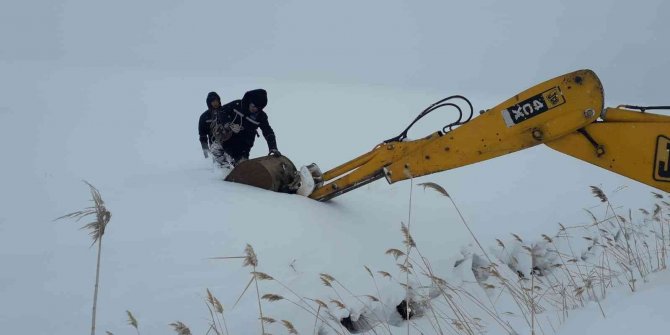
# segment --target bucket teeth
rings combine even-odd
[[[323,174],[320,169],[316,163],[313,163],[306,166],[308,169],[314,181],[316,187],[321,187],[323,184]]]

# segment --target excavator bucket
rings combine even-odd
[[[294,193],[299,186],[300,180],[299,174],[294,164],[286,156],[265,156],[244,161],[236,166],[225,179],[226,181],[249,185],[272,191],[286,193]]]

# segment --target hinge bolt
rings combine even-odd
[[[594,110],[589,108],[584,111],[584,116],[587,118],[591,118],[595,115],[595,111]]]

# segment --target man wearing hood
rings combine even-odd
[[[216,120],[212,125],[212,131],[215,138],[215,142],[211,149],[214,158],[221,166],[233,167],[248,158],[251,149],[258,134],[256,130],[260,129],[268,145],[270,155],[281,155],[277,148],[276,138],[274,132],[269,123],[267,114],[263,110],[268,103],[267,92],[263,89],[256,89],[245,93],[242,99],[233,101],[221,107],[216,114]]]
[[[211,124],[214,119],[216,114],[216,110],[221,109],[221,101],[219,95],[215,92],[211,92],[207,95],[206,102],[208,109],[202,113],[199,119],[198,129],[199,133],[199,139],[203,153],[205,158],[208,158],[211,145],[215,142],[211,129]]]

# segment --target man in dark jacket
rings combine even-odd
[[[211,124],[215,117],[217,110],[221,108],[221,101],[219,95],[215,92],[211,92],[207,95],[206,102],[208,109],[202,113],[199,119],[198,127],[199,135],[199,139],[203,152],[205,158],[208,158],[211,144],[215,141],[213,136]]]
[[[276,137],[268,121],[268,116],[263,110],[267,103],[267,92],[262,89],[256,89],[245,93],[242,99],[233,101],[223,106],[216,113],[216,120],[212,125],[212,132],[216,140],[211,151],[216,161],[223,166],[233,167],[242,161],[248,159],[250,151],[258,135],[256,131],[259,127],[267,142],[270,155],[281,155],[277,148]]]

